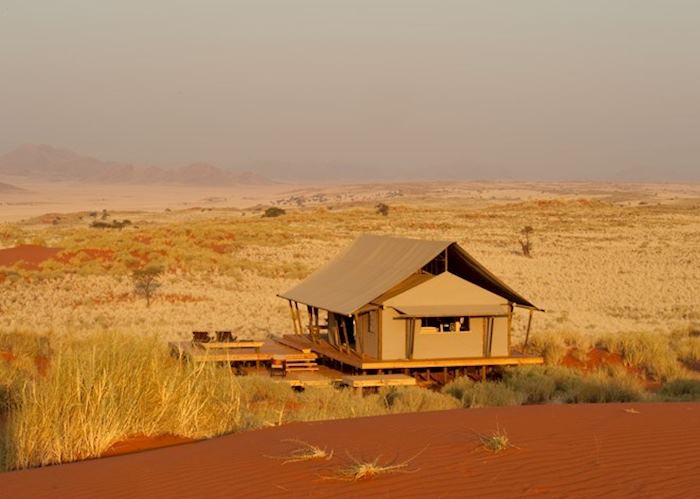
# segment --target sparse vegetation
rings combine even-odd
[[[603,201],[536,201],[474,209],[455,204],[429,205],[396,204],[391,207],[391,224],[376,214],[375,199],[361,204],[292,208],[282,217],[243,216],[232,210],[174,210],[156,214],[108,213],[104,220],[128,217],[135,222],[128,231],[90,229],[85,214],[62,214],[60,224],[53,225],[56,216],[0,226],[0,242],[5,248],[35,241],[63,251],[34,270],[20,265],[0,271],[0,347],[17,357],[11,362],[0,361],[0,410],[13,411],[2,438],[3,458],[6,468],[25,467],[98,455],[116,440],[138,432],[148,435],[172,433],[196,438],[299,421],[353,417],[426,410],[520,404],[668,400],[699,400],[697,382],[692,371],[700,359],[699,315],[693,303],[700,292],[700,243],[695,206],[625,208]],[[387,389],[361,397],[348,390],[309,389],[299,394],[266,379],[232,376],[228,369],[182,365],[169,357],[164,347],[166,339],[189,338],[193,330],[233,329],[241,337],[260,338],[290,329],[288,309],[275,295],[307,275],[361,232],[394,233],[401,236],[457,240],[515,289],[549,311],[535,316],[529,350],[542,353],[550,366],[507,369],[500,380],[477,384],[463,377],[450,384],[440,393],[419,388]],[[588,373],[556,365],[570,353],[584,360],[593,345],[620,355],[625,365]],[[131,277],[133,269],[162,264],[158,299],[140,307]],[[513,234],[520,232],[524,220],[533,225],[543,245],[536,260],[521,258],[513,249]],[[527,318],[521,314],[514,317],[515,345],[523,339]],[[50,370],[40,375],[35,358],[38,351],[50,352]],[[657,394],[644,389],[643,377],[657,378],[661,385]],[[88,213],[90,219],[100,221],[103,212]]]
[[[110,222],[103,220],[94,220],[90,225],[90,227],[98,229],[117,229],[122,230],[123,228],[131,225],[131,221],[127,219],[122,220],[113,220]]]

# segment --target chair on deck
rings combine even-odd
[[[237,340],[237,336],[233,336],[232,331],[216,331],[216,341],[219,342],[233,342]]]
[[[207,343],[211,341],[212,339],[207,331],[193,331],[192,333],[193,337],[192,341],[196,343]]]

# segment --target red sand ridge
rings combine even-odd
[[[170,447],[176,445],[193,442],[193,439],[170,434],[165,434],[156,436],[134,435],[113,444],[108,450],[103,453],[102,457],[108,457],[127,454],[152,449]]]
[[[458,410],[294,424],[230,435],[210,440],[117,457],[7,473],[0,479],[5,497],[87,498],[132,497],[493,497],[695,497],[700,489],[700,468],[697,452],[700,447],[700,403],[646,404],[554,405]],[[400,471],[358,481],[338,480],[338,471],[352,463],[351,457],[384,465],[407,463]],[[284,462],[299,446],[299,440],[334,452],[331,460]],[[482,448],[479,437],[501,428],[514,446],[496,454]]]
[[[30,244],[28,245],[20,245],[13,248],[9,248],[0,250],[0,267],[11,267],[18,264],[23,268],[27,270],[34,270],[38,269],[40,265],[46,261],[55,257],[61,250],[60,248],[53,248]]]

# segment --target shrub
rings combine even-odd
[[[390,206],[384,203],[378,203],[375,207],[377,215],[378,214],[384,216],[388,216],[390,210]]]
[[[283,209],[278,207],[270,207],[265,210],[265,211],[262,216],[264,218],[272,218],[281,216],[286,214],[286,210]]]

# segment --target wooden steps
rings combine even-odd
[[[392,386],[416,386],[416,379],[412,377],[402,374],[377,374],[375,375],[347,375],[342,378],[341,384],[355,388],[360,388]]]
[[[274,355],[272,359],[271,366],[272,370],[282,375],[285,375],[290,372],[307,371],[316,371],[320,370],[316,361],[317,355],[311,352],[299,352],[301,353],[294,354]]]

